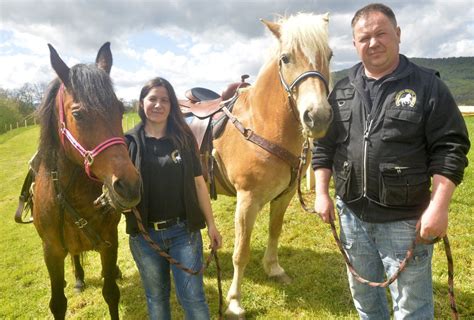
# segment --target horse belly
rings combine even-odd
[[[291,170],[289,165],[260,147],[249,142],[240,137],[241,141],[223,140],[224,137],[215,142],[215,147],[213,153],[218,165],[219,169],[228,182],[233,186],[236,191],[241,190],[249,191],[257,195],[263,200],[267,202],[275,198],[289,186],[291,178]]]

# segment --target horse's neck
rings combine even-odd
[[[280,81],[277,63],[278,62],[274,61],[266,66],[261,72],[248,93],[247,103],[243,108],[249,109],[251,116],[250,122],[254,131],[259,134],[281,144],[294,145],[295,142],[302,143],[301,126],[290,107],[288,97]],[[290,149],[299,150],[292,147],[286,146]]]

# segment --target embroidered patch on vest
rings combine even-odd
[[[395,103],[397,107],[414,107],[416,102],[416,94],[413,90],[409,89],[405,89],[403,90],[398,92],[395,98]]]

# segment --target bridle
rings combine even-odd
[[[315,70],[307,71],[303,73],[294,79],[290,85],[285,80],[282,73],[282,63],[284,63],[285,56],[281,56],[279,60],[279,69],[278,69],[280,81],[283,87],[287,94],[291,109],[297,120],[299,121],[297,108],[296,107],[296,100],[294,97],[294,91],[295,87],[299,85],[302,81],[308,78],[312,77],[320,79],[323,83],[325,87],[328,96],[329,93],[329,85],[327,80],[320,72]]]
[[[85,171],[89,178],[96,181],[100,182],[100,180],[92,173],[90,169],[93,163],[96,156],[106,149],[114,145],[119,144],[126,145],[124,138],[120,137],[113,137],[97,145],[94,149],[90,150],[85,149],[74,137],[71,132],[67,129],[65,120],[64,111],[64,92],[65,88],[63,83],[61,85],[58,92],[59,98],[59,132],[62,145],[65,147],[65,137],[71,144],[80,154],[84,159],[84,165]]]

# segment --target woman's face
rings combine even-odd
[[[144,112],[146,116],[148,121],[157,124],[166,124],[167,119],[170,112],[171,105],[169,97],[166,88],[162,86],[153,87],[149,92],[143,99],[143,104]]]

